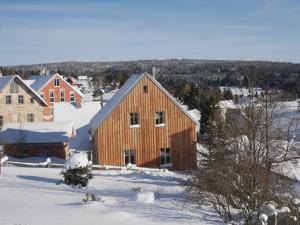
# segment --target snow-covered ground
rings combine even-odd
[[[62,225],[103,224],[107,225],[116,224],[144,225],[153,224],[221,224],[220,220],[216,214],[209,208],[204,206],[200,208],[195,205],[188,203],[185,188],[181,182],[185,179],[185,175],[170,172],[130,171],[124,170],[94,171],[95,177],[90,183],[88,188],[82,189],[72,188],[64,184],[55,185],[60,178],[60,169],[34,168],[8,167],[4,167],[0,176],[0,225],[13,224],[43,225],[64,224]],[[85,192],[93,192],[99,199],[99,201],[85,203],[81,200],[85,197]]]

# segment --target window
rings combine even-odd
[[[125,165],[130,164],[128,163],[135,164],[136,164],[135,158],[136,160],[136,155],[135,150],[124,150],[124,161]]]
[[[57,79],[54,79],[54,86],[57,86],[55,87],[59,86],[60,81],[59,78],[55,78]]]
[[[12,103],[12,99],[10,95],[8,96],[6,96],[6,104],[11,104]]]
[[[64,89],[61,89],[60,92],[60,101],[63,102],[65,101],[65,93]]]
[[[54,90],[49,90],[50,102],[54,102],[55,100]]]
[[[22,95],[18,95],[18,103],[20,104],[24,104],[24,96]]]
[[[143,86],[143,91],[144,93],[148,93],[148,86],[146,85]]]
[[[133,127],[139,127],[139,114],[136,112],[132,113],[130,113],[130,126]]]
[[[34,122],[34,114],[31,114],[31,113],[27,115],[28,121],[29,122]]]
[[[19,92],[19,88],[17,84],[14,82],[12,82],[10,86],[10,92],[13,93],[18,93]]]
[[[156,112],[155,115],[155,124],[158,125],[164,125],[165,123],[165,112]]]
[[[0,116],[0,127],[3,126],[3,116]]]
[[[75,94],[72,90],[72,92],[70,92],[70,102],[75,102]]]
[[[30,103],[33,104],[34,103],[34,99],[32,98],[30,98]]]
[[[171,164],[171,152],[170,148],[161,148],[160,151],[160,160],[161,165]]]

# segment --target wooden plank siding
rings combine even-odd
[[[187,170],[196,168],[196,124],[149,78],[146,75],[128,94],[123,100],[103,122],[98,128],[94,135],[94,150],[93,158],[94,162],[103,165],[107,165],[124,166],[124,150],[129,149],[136,150],[136,162],[137,166],[160,168],[160,148],[171,148],[171,160],[174,170]],[[155,127],[155,112],[165,111],[165,126],[161,127]],[[130,128],[130,112],[139,112],[140,128]],[[148,93],[143,92],[143,85],[148,85]]]

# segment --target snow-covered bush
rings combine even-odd
[[[87,186],[89,180],[93,178],[92,169],[86,155],[84,154],[79,153],[75,153],[66,162],[64,171],[62,173],[64,180],[66,184],[74,186],[83,187]]]

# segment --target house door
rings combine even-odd
[[[124,150],[124,159],[125,165],[130,164],[128,163],[135,164],[136,164],[136,151],[134,150]]]

